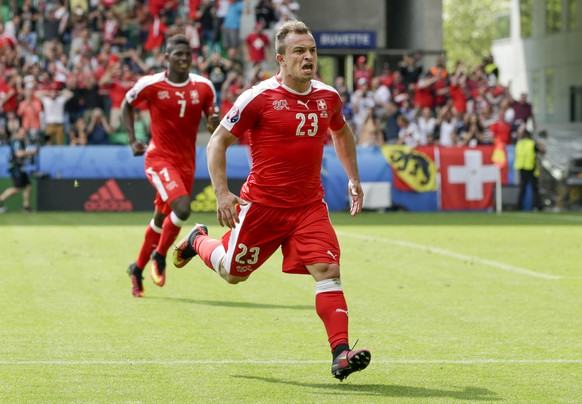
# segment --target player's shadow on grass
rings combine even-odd
[[[458,390],[450,390],[434,389],[401,385],[379,384],[358,384],[336,383],[332,380],[329,384],[317,383],[306,383],[298,382],[282,379],[244,375],[234,375],[233,377],[256,380],[278,384],[285,384],[305,388],[329,390],[329,394],[336,394],[341,393],[344,398],[348,395],[359,396],[394,397],[419,398],[448,398],[460,400],[485,401],[497,401],[501,400],[495,392],[482,388],[469,386]]]
[[[212,306],[257,309],[278,309],[301,310],[314,310],[314,305],[290,305],[268,304],[244,302],[223,301],[205,300],[183,298],[163,297],[148,297],[148,299],[152,299],[169,300],[177,302]]]

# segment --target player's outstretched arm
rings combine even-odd
[[[332,137],[337,155],[348,177],[348,191],[352,201],[350,212],[352,216],[360,213],[362,209],[364,196],[362,187],[360,182],[360,178],[357,163],[356,144],[354,134],[347,123],[339,131],[332,131]]]
[[[217,200],[217,218],[220,225],[234,228],[239,219],[236,209],[237,203],[242,205],[247,204],[238,197],[229,191],[226,173],[226,150],[238,139],[225,128],[220,125],[213,133],[207,145],[207,153],[208,169],[213,187]]]

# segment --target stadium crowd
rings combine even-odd
[[[187,35],[194,53],[193,71],[209,78],[216,88],[221,113],[225,114],[240,93],[257,82],[275,73],[273,59],[272,35],[280,24],[299,17],[300,5],[294,0],[257,0],[252,11],[248,0],[67,0],[63,1],[12,0],[0,2],[0,144],[4,144],[19,132],[23,132],[28,142],[37,145],[123,144],[127,142],[121,118],[121,104],[125,94],[142,75],[164,70],[164,40],[177,32]],[[337,77],[333,84],[344,100],[344,114],[353,127],[359,145],[403,144],[413,147],[428,144],[451,146],[501,143],[513,144],[519,123],[529,122],[535,128],[532,108],[525,93],[515,100],[507,87],[498,82],[498,71],[492,56],[485,57],[479,66],[471,67],[459,61],[452,72],[447,71],[443,58],[427,69],[422,63],[422,54],[405,54],[397,66],[384,65],[374,69],[376,62],[363,55],[355,55],[353,89],[348,88],[346,77]],[[140,111],[136,124],[138,139],[148,141],[149,118],[145,106]],[[241,16],[254,13],[254,31],[241,38]]]

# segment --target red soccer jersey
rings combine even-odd
[[[134,79],[130,77],[123,78],[116,78],[112,81],[110,90],[111,108],[118,109],[116,108],[121,108],[122,102],[128,90],[132,88],[135,83]]]
[[[467,100],[464,91],[462,87],[457,85],[450,85],[450,95],[453,102],[454,108],[460,113],[465,113],[467,110]]]
[[[313,79],[311,89],[305,93],[298,93],[282,85],[275,76],[244,92],[221,122],[224,127],[239,138],[248,130],[252,167],[248,178],[241,190],[241,199],[276,207],[303,206],[322,199],[324,194],[320,176],[323,154],[323,149],[329,129],[336,131],[341,129],[345,124],[340,96],[334,88]]]
[[[506,145],[511,144],[511,125],[501,120],[497,120],[490,125],[489,129],[493,134],[495,142],[500,142]]]
[[[142,77],[126,95],[127,102],[134,106],[143,101],[147,102],[151,117],[151,140],[147,152],[147,158],[153,158],[168,159],[176,162],[175,166],[194,173],[195,167],[195,157],[197,133],[202,113],[211,114],[216,103],[215,91],[211,82],[202,76],[191,73],[188,81],[178,84],[168,81],[165,71],[155,74]]]
[[[246,41],[248,47],[249,55],[249,60],[252,62],[262,62],[266,60],[266,47],[270,44],[268,36],[264,34],[260,33],[253,32],[247,36]]]

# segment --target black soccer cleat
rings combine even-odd
[[[208,231],[207,227],[203,224],[196,224],[192,230],[182,239],[174,249],[173,256],[173,262],[175,267],[180,268],[184,267],[189,261],[197,255],[197,253],[193,247],[193,243],[197,236],[202,235],[207,235]]]
[[[351,373],[365,369],[369,365],[371,358],[371,352],[367,349],[361,349],[357,350],[346,350],[340,353],[333,361],[331,372],[333,376],[341,381],[348,377]]]
[[[138,267],[135,262],[128,266],[127,272],[130,277],[132,284],[132,296],[139,298],[143,297],[144,292],[143,281],[143,270]]]

